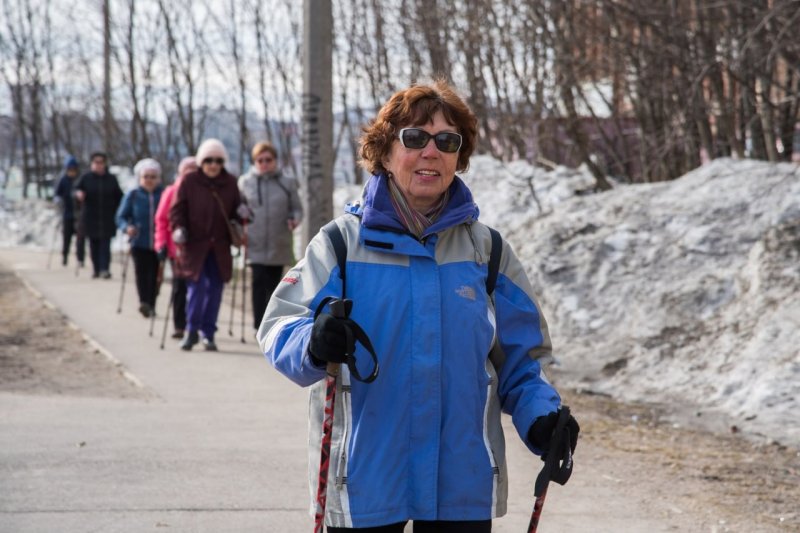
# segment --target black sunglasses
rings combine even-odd
[[[452,132],[440,132],[435,134],[431,134],[420,128],[411,127],[400,129],[398,136],[403,146],[410,149],[423,149],[428,143],[431,138],[433,138],[436,146],[439,151],[446,153],[453,153],[458,152],[462,144],[462,135]]]
[[[203,159],[202,164],[214,164],[223,165],[225,161],[223,158],[207,158]]]

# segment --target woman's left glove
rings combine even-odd
[[[527,436],[528,441],[535,447],[542,450],[542,460],[547,456],[559,416],[559,412],[555,411],[536,419],[529,429]],[[565,429],[572,453],[575,450],[580,429],[579,425],[575,418],[570,413]]]

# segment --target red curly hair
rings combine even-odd
[[[376,118],[363,128],[360,140],[360,165],[372,174],[379,174],[387,172],[383,164],[400,129],[406,127],[423,125],[432,122],[436,112],[441,111],[446,121],[454,126],[462,136],[462,144],[458,154],[457,171],[465,171],[469,165],[469,159],[475,148],[475,140],[477,133],[477,119],[469,107],[445,80],[437,79],[431,85],[415,84],[392,95],[380,110]]]

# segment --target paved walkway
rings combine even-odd
[[[121,268],[115,263],[112,280],[91,280],[86,269],[76,278],[71,268],[46,268],[46,253],[0,248],[0,262],[16,270],[31,285],[120,362],[148,393],[147,398],[126,400],[0,393],[0,532],[95,532],[193,531],[210,532],[311,532],[312,522],[306,512],[308,497],[306,481],[307,392],[276,373],[263,358],[248,326],[246,344],[240,343],[240,323],[234,323],[234,338],[227,335],[229,308],[222,308],[217,353],[179,351],[176,341],[168,338],[165,350],[159,349],[162,320],[157,320],[155,337],[148,337],[148,323],[137,314],[131,268],[122,313],[116,314]],[[581,450],[573,479],[567,487],[551,487],[539,531],[546,533],[573,531],[670,531],[645,501],[633,502],[604,489],[615,473],[602,471],[603,463],[589,448]],[[527,452],[506,420],[510,476],[509,515],[494,522],[494,532],[524,532],[531,512],[533,480],[542,463]],[[167,297],[160,298],[159,315],[164,316]]]

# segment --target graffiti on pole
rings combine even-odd
[[[303,93],[302,98],[303,105],[302,158],[303,172],[309,186],[316,180],[320,180],[324,178],[323,166],[321,150],[321,139],[320,118],[322,99],[317,95],[310,93]]]

